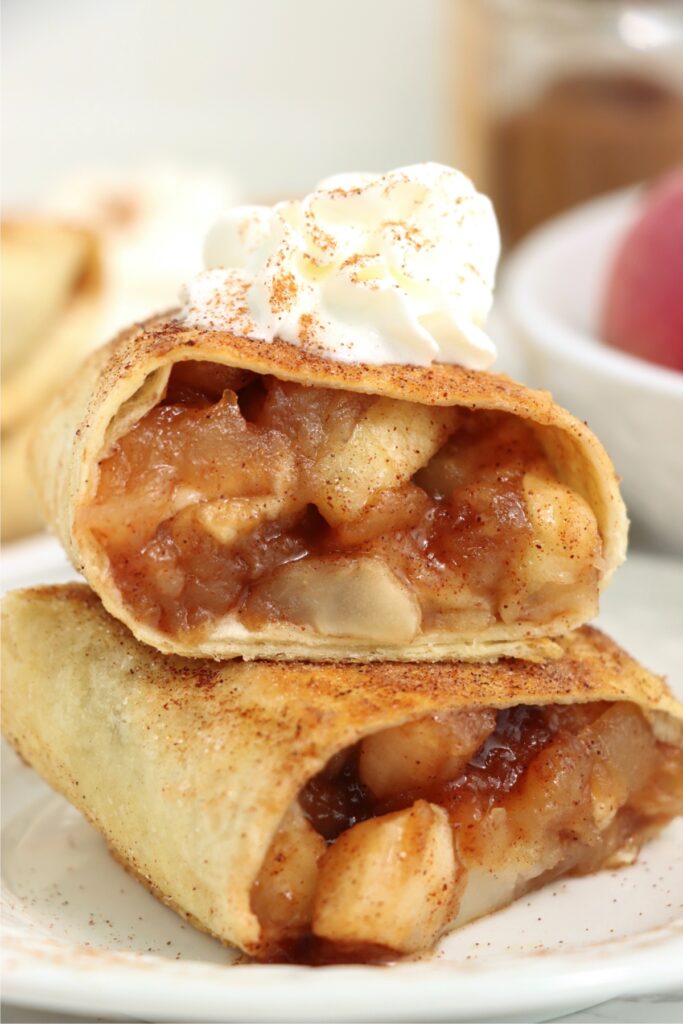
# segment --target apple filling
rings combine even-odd
[[[583,705],[518,706],[505,711],[477,708],[437,714],[371,735],[335,757],[305,786],[276,833],[251,893],[252,908],[262,925],[262,957],[318,960],[375,959],[429,949],[444,932],[498,909],[559,875],[582,873],[632,863],[642,842],[672,817],[683,812],[683,750],[657,741],[645,716],[632,704],[603,702]]]
[[[280,381],[206,362],[176,364],[163,400],[114,443],[100,465],[95,497],[79,512],[79,526],[89,531],[107,558],[122,598],[139,619],[167,634],[207,633],[228,615],[252,631],[277,622],[311,629],[320,634],[381,643],[408,643],[420,633],[441,631],[471,636],[500,624],[543,627],[552,620],[584,621],[595,611],[601,563],[601,543],[595,517],[582,497],[557,479],[533,428],[511,414],[436,407]]]

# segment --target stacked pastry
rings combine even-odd
[[[588,429],[550,399],[487,370],[496,352],[481,327],[490,304],[498,235],[490,206],[457,171],[429,164],[385,175],[334,179],[301,202],[232,211],[208,237],[206,270],[190,283],[182,311],[135,327],[95,354],[49,409],[33,445],[34,469],[48,520],[90,585],[20,591],[5,600],[4,727],[18,752],[102,830],[116,858],[194,924],[258,957],[312,961],[378,959],[427,950],[445,933],[557,877],[631,862],[644,841],[683,809],[683,709],[659,680],[586,623],[596,612],[600,591],[625,555],[626,517],[609,457]]]

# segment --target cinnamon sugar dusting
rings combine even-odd
[[[297,283],[292,273],[284,272],[273,279],[272,290],[270,301],[270,307],[273,313],[282,313],[291,309],[296,299],[298,292],[298,288]]]
[[[300,335],[303,345],[307,347],[314,345],[316,333],[319,326],[313,314],[302,314],[299,321],[299,325]]]
[[[184,317],[190,321],[200,319],[204,326],[211,330],[231,330],[246,338],[256,337],[257,329],[248,307],[247,294],[250,283],[248,276],[236,270],[214,270],[201,275],[194,280],[192,290],[188,289],[184,311]]]

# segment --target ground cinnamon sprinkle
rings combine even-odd
[[[309,313],[305,313],[300,316],[299,321],[299,330],[301,341],[305,346],[314,342],[316,322],[315,317]]]
[[[366,255],[358,254],[353,254],[344,260],[339,269],[361,265],[361,267],[368,258]]]
[[[273,313],[279,313],[284,312],[292,306],[296,299],[298,288],[295,278],[290,272],[282,272],[274,277],[272,283],[272,291],[270,299],[270,307]]]
[[[299,336],[302,347],[307,351],[325,357],[325,349],[317,340],[322,330],[322,325],[319,318],[313,314],[309,313],[303,313],[299,319]]]
[[[337,246],[334,238],[320,227],[309,213],[306,216],[306,223],[307,229],[315,246],[329,257],[336,251]]]

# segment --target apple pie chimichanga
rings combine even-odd
[[[456,170],[428,163],[378,176],[347,176],[327,183],[300,202],[234,209],[208,235],[205,270],[189,282],[184,309],[133,328],[90,361],[47,414],[34,448],[34,472],[50,523],[105,605],[143,640],[163,651],[193,656],[373,660],[491,659],[505,654],[539,659],[561,653],[555,639],[588,620],[595,613],[599,591],[624,556],[627,520],[610,460],[590,430],[542,394],[486,371],[496,348],[481,328],[489,307],[499,239],[491,204]]]
[[[279,342],[265,343],[186,325],[169,317],[133,329],[90,360],[49,412],[35,446],[34,472],[50,521],[72,558],[109,609],[141,639],[160,649],[192,656],[381,659],[491,658],[505,654],[535,658],[558,653],[552,640],[594,616],[599,591],[625,553],[626,517],[611,462],[596,437],[545,393],[532,391],[502,376],[450,366],[377,366],[336,362]]]
[[[198,926],[260,958],[367,960],[426,950],[444,933],[501,906],[561,875],[630,863],[644,841],[683,809],[683,710],[660,681],[594,629],[584,628],[562,642],[562,658],[544,665],[505,659],[493,664],[383,665],[215,662],[164,656],[135,640],[85,586],[74,585],[16,592],[3,601],[3,731],[23,757],[103,832],[114,854],[158,895]]]

